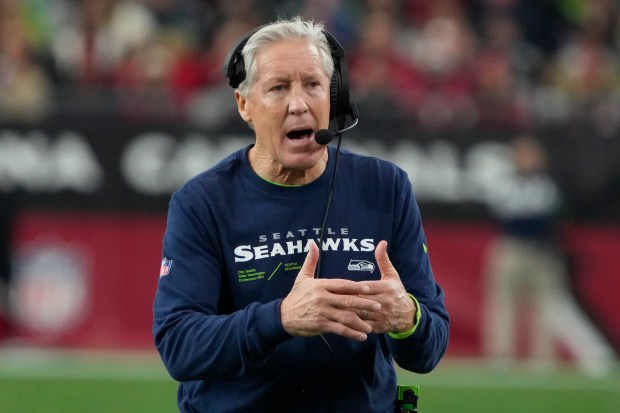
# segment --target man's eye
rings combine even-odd
[[[270,90],[273,91],[282,91],[286,89],[286,86],[282,84],[281,84],[273,86]]]

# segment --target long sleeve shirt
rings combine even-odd
[[[154,306],[154,332],[155,344],[170,375],[179,381],[178,401],[181,412],[260,412],[283,411],[308,412],[392,412],[396,395],[396,377],[393,362],[410,371],[426,373],[437,365],[447,349],[449,316],[444,305],[444,294],[433,275],[420,214],[409,179],[403,171],[389,162],[341,151],[330,212],[324,230],[319,277],[358,280],[375,280],[381,277],[374,256],[375,247],[380,240],[388,241],[388,253],[406,288],[419,302],[421,314],[418,326],[412,335],[403,339],[395,339],[386,334],[370,334],[366,341],[359,342],[331,334],[314,337],[291,336],[283,328],[280,316],[280,302],[290,291],[304,260],[310,238],[318,244],[334,167],[335,149],[329,146],[329,161],[325,171],[318,179],[306,185],[293,187],[276,185],[256,176],[247,160],[247,148],[241,149],[186,183],[171,198],[163,246],[163,258]]]

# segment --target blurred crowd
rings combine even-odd
[[[423,128],[444,129],[483,127],[529,128],[533,125],[554,126],[579,122],[606,136],[616,136],[620,129],[620,3],[615,0],[155,0],[0,0],[0,121],[38,121],[57,112],[86,110],[117,111],[125,116],[216,121],[227,107],[218,104],[223,93],[232,101],[221,69],[229,46],[245,32],[262,23],[299,14],[326,23],[327,29],[339,39],[347,51],[353,98],[368,110],[392,116],[404,116]]]

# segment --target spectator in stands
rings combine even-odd
[[[529,326],[529,359],[541,366],[553,366],[558,360],[557,350],[559,344],[566,346],[575,358],[579,366],[587,373],[600,374],[608,371],[614,359],[614,351],[583,313],[570,291],[566,264],[556,232],[562,204],[561,192],[547,170],[546,155],[540,143],[533,136],[526,135],[515,138],[510,145],[510,164],[507,169],[488,189],[487,195],[489,210],[498,222],[502,234],[490,246],[487,259],[485,317],[483,336],[485,352],[497,366],[514,366],[518,357],[521,326],[524,322]]]
[[[506,13],[488,13],[483,22],[482,31],[483,35],[480,43],[475,65],[476,89],[476,102],[479,109],[479,127],[505,127],[520,130],[531,126],[532,119],[531,108],[529,101],[532,90],[543,68],[543,55],[538,49],[528,43],[521,37],[520,30],[515,20]]]
[[[365,16],[358,32],[358,39],[349,59],[350,65],[350,80],[355,99],[363,113],[382,113],[385,117],[398,116],[413,116],[414,108],[423,100],[424,86],[423,74],[413,66],[408,59],[399,52],[397,35],[399,22],[394,14],[388,12],[376,11]]]
[[[431,3],[427,11],[428,15],[422,26],[413,30],[408,48],[413,64],[423,72],[423,96],[414,109],[416,121],[424,127],[445,129],[471,127],[477,120],[477,111],[474,100],[475,84],[473,65],[476,55],[476,41],[475,34],[467,19],[466,9],[460,2],[453,0],[441,0]]]
[[[121,62],[115,69],[113,81],[123,116],[165,119],[171,120],[181,118],[191,94],[202,86],[202,68],[197,58],[193,58],[185,48],[185,42],[180,33],[162,33],[147,42],[137,45],[127,52]]]
[[[153,39],[160,28],[153,12],[140,2],[133,0],[88,0],[74,5],[66,20],[61,22],[55,30],[53,46],[54,56],[62,75],[69,83],[81,88],[110,87],[114,71],[128,53]]]
[[[201,64],[204,81],[203,87],[190,97],[186,111],[187,118],[194,124],[206,127],[216,128],[220,125],[230,125],[231,118],[237,120],[238,116],[235,103],[229,99],[229,86],[222,74],[222,65],[231,46],[243,35],[258,25],[263,24],[265,19],[262,8],[252,0],[246,0],[242,2],[228,3],[217,12],[219,16],[218,23],[211,28],[211,34],[209,39],[205,41]]]
[[[478,27],[483,27],[487,17],[494,14],[501,14],[509,16],[520,29],[524,40],[538,49],[546,56],[551,56],[564,41],[569,24],[566,14],[572,13],[571,8],[583,9],[584,3],[593,3],[597,1],[583,0],[570,1],[540,0],[466,0],[469,5],[469,12],[472,23]]]
[[[28,122],[36,122],[46,117],[52,111],[52,85],[45,71],[33,57],[32,52],[27,39],[26,30],[16,8],[14,3],[0,3],[0,120],[10,120]]]
[[[360,22],[365,14],[370,14],[374,8],[383,4],[393,9],[396,3],[391,0],[366,0],[361,2],[357,1],[343,0],[304,0],[292,10],[290,15],[300,15],[304,16],[308,19],[325,22],[326,27],[339,41],[345,49],[351,50],[357,42],[356,36]],[[280,15],[278,10],[274,10],[276,16]]]
[[[1,74],[4,100],[18,106],[21,100],[33,110],[4,109],[5,116],[40,117],[47,112],[55,91],[61,106],[116,110],[118,96],[110,91],[124,89],[122,107],[152,105],[152,109],[163,109],[174,116],[189,114],[190,119],[204,126],[216,125],[220,115],[227,116],[229,108],[206,113],[221,99],[222,85],[219,74],[222,55],[234,34],[263,23],[281,14],[292,15],[301,11],[326,21],[330,31],[335,33],[348,50],[358,50],[360,58],[350,65],[362,97],[364,82],[368,83],[367,102],[385,98],[365,75],[374,70],[385,73],[395,72],[396,91],[408,91],[407,99],[400,100],[411,117],[424,127],[451,129],[481,125],[497,126],[497,119],[516,119],[519,125],[534,120],[543,125],[549,122],[578,121],[611,137],[620,129],[619,77],[617,21],[620,15],[618,1],[558,2],[530,0],[372,0],[357,2],[345,0],[286,0],[225,2],[217,0],[51,0],[44,2],[33,0],[4,0],[1,7],[17,9],[25,34],[27,63],[14,57],[3,59]],[[388,50],[396,51],[396,59],[384,53],[373,61],[364,56],[387,38],[394,39]],[[553,63],[543,79],[537,77],[540,55],[544,58],[543,66]],[[579,35],[566,42],[568,29],[571,24],[579,28]],[[142,70],[146,61],[156,61],[158,70]],[[388,29],[377,15],[387,14],[393,26]],[[19,43],[11,34],[3,37],[3,43]],[[161,111],[147,109],[143,112],[157,117]],[[93,106],[80,105],[79,99],[87,99]],[[524,89],[525,80],[530,81],[531,91]],[[162,76],[156,83],[151,80],[156,73]],[[517,96],[516,101],[508,102],[508,96]],[[477,54],[476,45],[482,46],[481,55]],[[22,100],[7,97],[16,93]]]
[[[620,128],[620,119],[605,117],[606,106],[612,103],[616,112],[620,109],[617,105],[617,98],[620,91],[620,57],[617,51],[612,49],[610,42],[610,34],[611,24],[605,8],[586,16],[578,29],[553,59],[549,76],[550,83],[566,95],[572,105],[571,120],[593,125],[600,131],[607,131],[614,135]],[[610,120],[614,121],[612,125],[602,123]]]

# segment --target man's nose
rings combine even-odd
[[[297,115],[304,113],[308,111],[308,107],[303,90],[300,86],[293,86],[291,90],[289,104],[289,113]]]

